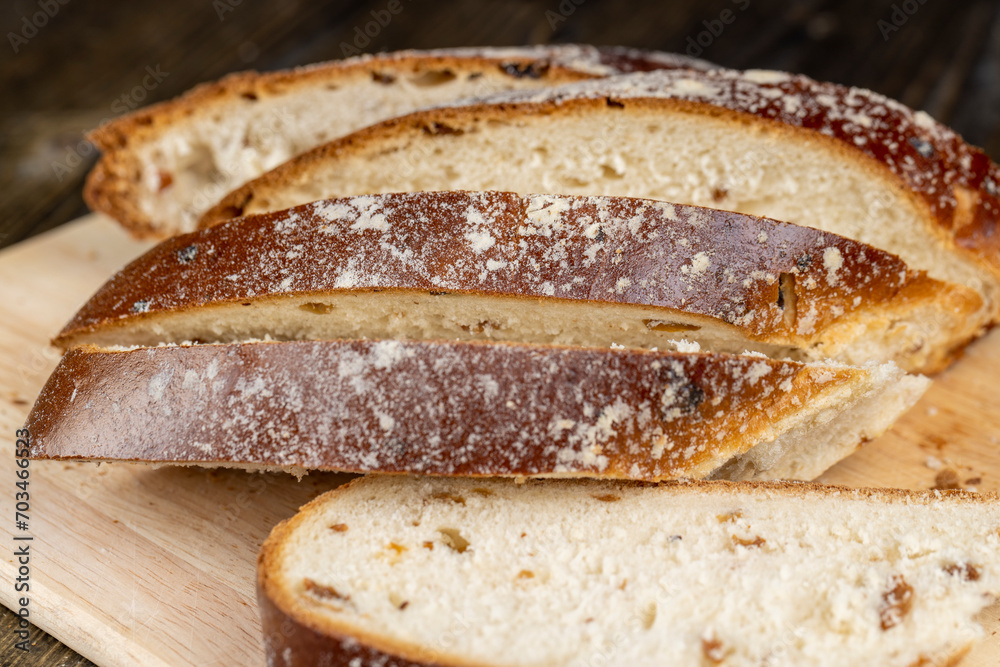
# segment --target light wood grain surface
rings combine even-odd
[[[99,665],[254,665],[263,662],[254,591],[255,558],[260,545],[271,527],[310,499],[347,479],[343,476],[313,473],[299,483],[289,476],[169,467],[155,470],[139,466],[32,462],[30,466],[32,558],[30,620]],[[0,492],[0,542],[12,544],[14,466],[11,440],[59,355],[46,343],[84,300],[116,270],[149,246],[131,241],[113,223],[96,215],[0,252],[0,430],[5,454],[0,460],[0,480],[8,490]],[[853,486],[891,486],[924,489],[943,483],[1000,492],[1000,329],[972,346],[963,360],[938,378],[927,395],[894,429],[824,475],[822,481]],[[1000,662],[1000,604],[980,614],[987,636],[964,660],[963,667],[993,666]],[[11,582],[16,568],[8,549],[0,560],[0,604],[16,606]]]

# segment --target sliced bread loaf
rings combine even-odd
[[[379,192],[436,189],[494,189],[567,194],[640,196],[739,211],[821,228],[895,253],[910,265],[936,278],[968,285],[983,294],[985,304],[975,323],[988,324],[1000,311],[1000,245],[998,189],[1000,167],[930,117],[877,94],[776,72],[676,71],[631,74],[540,91],[502,94],[449,107],[426,110],[378,124],[299,156],[230,194],[204,217],[205,225],[240,215],[283,209],[322,198]]]
[[[145,108],[101,126],[88,136],[105,153],[89,177],[84,196],[90,206],[119,220],[137,236],[159,238],[191,230],[202,213],[227,192],[305,150],[375,122],[409,112],[423,106],[510,89],[528,89],[627,72],[676,67],[708,67],[708,63],[677,55],[620,48],[565,45],[556,46],[408,51],[362,57],[272,73],[242,72],[199,87],[174,100]]]
[[[484,339],[557,344],[667,348],[680,336],[710,351],[738,353],[751,349],[776,357],[803,360],[833,358],[850,364],[892,360],[907,370],[931,371],[940,368],[979,330],[972,318],[982,303],[970,288],[931,279],[890,254],[829,233],[751,216],[645,200],[500,193],[446,192],[378,195],[318,202],[277,213],[240,219],[164,242],[114,276],[81,310],[56,339],[56,345],[150,345],[188,341],[219,342],[268,337],[276,339],[357,338]]]
[[[810,479],[885,430],[918,399],[929,383],[925,378],[906,375],[892,364],[861,368],[776,361],[760,357],[461,342],[321,341],[156,347],[119,351],[78,348],[67,353],[48,381],[28,418],[34,458],[228,465],[247,468],[322,469],[447,475],[594,476],[651,480],[715,475],[735,479],[766,478]]]
[[[811,667],[950,665],[983,633],[973,616],[1000,593],[1000,500],[996,495],[847,489],[807,485],[703,483],[652,485],[588,481],[513,482],[451,479],[366,477],[319,497],[272,531],[258,560],[258,591],[268,665],[287,667],[314,665],[472,666],[569,665],[758,665]]]

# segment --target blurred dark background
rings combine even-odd
[[[729,67],[781,69],[875,90],[929,113],[996,157],[1000,156],[1000,3],[945,0],[848,1],[696,0],[642,4],[596,0],[400,0],[404,9],[370,39],[361,31],[388,1],[255,2],[251,0],[173,0],[159,3],[61,0],[18,0],[5,3],[0,18],[6,42],[0,49],[0,246],[8,245],[87,213],[79,191],[97,151],[83,140],[83,131],[128,109],[176,96],[195,84],[241,69],[270,70],[343,57],[344,53],[470,45],[514,45],[553,42],[613,44],[692,53]]]
[[[514,45],[557,42],[612,44],[689,53],[734,68],[765,68],[801,72],[820,79],[873,89],[929,113],[1000,159],[1000,2],[939,0],[833,1],[723,0],[638,3],[596,0],[400,0],[404,9],[370,38],[362,30],[388,2],[208,0],[172,0],[168,2],[113,2],[109,0],[9,0],[0,6],[0,24],[5,36],[0,55],[0,246],[10,245],[86,214],[80,186],[97,153],[83,138],[83,132],[129,109],[176,96],[195,84],[243,69],[273,70],[365,52],[472,45]],[[0,614],[0,662],[4,665],[90,665],[54,640],[36,632],[34,650],[26,656],[11,649],[12,613]]]

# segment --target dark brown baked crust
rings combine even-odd
[[[362,154],[372,145],[386,150],[394,140],[413,135],[432,135],[426,128],[447,127],[463,132],[490,120],[509,122],[547,117],[554,122],[569,114],[628,113],[630,109],[678,110],[690,113],[729,117],[736,123],[759,122],[816,141],[826,141],[832,150],[857,158],[875,178],[889,178],[907,191],[919,210],[926,210],[926,219],[914,224],[926,226],[926,231],[915,227],[915,233],[925,233],[950,249],[967,254],[1000,280],[1000,168],[982,151],[965,143],[960,136],[921,112],[916,112],[877,93],[780,73],[715,69],[705,71],[667,70],[575,83],[543,91],[512,91],[447,107],[425,110],[380,123],[309,151],[234,191],[201,218],[203,227],[243,213],[254,198],[267,196],[267,191],[308,176],[310,166],[343,154]]]
[[[268,73],[248,71],[231,74],[217,81],[199,85],[175,99],[148,106],[102,125],[87,135],[104,154],[88,176],[83,196],[91,209],[105,213],[119,221],[134,235],[141,238],[163,237],[163,231],[152,224],[135,200],[134,183],[139,179],[137,163],[132,153],[140,145],[169,131],[174,124],[189,117],[208,114],[238,101],[249,104],[278,97],[290,91],[323,84],[344,85],[374,77],[388,81],[401,76],[443,72],[463,77],[484,76],[508,79],[515,88],[518,80],[529,80],[552,85],[617,74],[678,67],[704,69],[712,66],[707,62],[681,55],[619,47],[595,47],[583,45],[551,45],[530,47],[445,49],[428,51],[410,50],[359,57]]]
[[[319,202],[281,212],[240,219],[165,241],[118,273],[89,300],[53,342],[67,348],[96,335],[113,340],[115,330],[200,309],[310,295],[320,301],[340,292],[412,292],[444,299],[457,293],[546,302],[567,300],[592,304],[635,304],[661,308],[665,320],[678,311],[716,319],[739,330],[739,335],[768,344],[806,348],[820,344],[836,348],[838,326],[858,335],[849,324],[869,320],[888,323],[921,304],[936,303],[956,314],[955,342],[929,363],[936,368],[976,332],[962,329],[962,318],[981,307],[980,297],[969,288],[941,283],[907,267],[898,257],[852,240],[813,229],[741,214],[637,199],[607,197],[523,196],[507,193],[440,192],[375,195]]]
[[[33,458],[241,464],[347,471],[479,476],[579,475],[639,479],[665,479],[706,475],[726,461],[774,435],[772,430],[784,417],[811,412],[810,401],[861,379],[866,371],[852,367],[807,365],[755,357],[481,343],[376,341],[318,341],[158,347],[110,353],[80,347],[67,353],[48,380],[28,418]]]
[[[352,635],[350,628],[343,627],[322,615],[308,613],[296,599],[295,595],[275,579],[281,570],[282,549],[289,548],[288,539],[298,524],[329,501],[331,496],[342,494],[353,486],[366,483],[360,478],[320,496],[302,507],[298,513],[274,527],[258,555],[257,582],[257,598],[262,620],[266,658],[268,666],[309,667],[352,664],[358,667],[477,667],[468,661],[457,660],[452,656],[434,654],[431,649],[415,645],[391,645],[385,637],[372,638]],[[993,493],[978,494],[961,491],[913,491],[879,488],[849,488],[797,482],[740,482],[683,480],[655,485],[667,492],[677,486],[697,492],[701,490],[713,493],[750,492],[766,497],[785,497],[790,503],[803,496],[842,496],[885,503],[926,504],[945,502],[959,504],[1000,503],[1000,495]],[[643,483],[626,481],[560,480],[528,480],[526,484],[564,485],[594,485],[599,493],[613,492]],[[953,655],[938,655],[936,660],[921,660],[914,665],[947,667],[958,663],[970,646],[957,647]]]

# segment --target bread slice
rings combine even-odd
[[[482,339],[559,344],[667,348],[680,336],[710,351],[736,353],[749,349],[777,357],[810,361],[829,358],[852,364],[892,360],[907,370],[936,371],[978,331],[971,319],[982,303],[973,289],[932,280],[888,253],[828,233],[757,217],[646,200],[501,193],[444,192],[382,195],[323,201],[273,214],[249,217],[169,240],[133,262],[98,291],[56,338],[56,345],[150,345],[188,341],[219,342],[268,337],[275,339],[357,338]]]
[[[928,387],[926,378],[906,375],[892,364],[861,368],[776,361],[760,357],[461,342],[320,341],[156,347],[119,351],[78,348],[67,353],[45,385],[28,419],[34,458],[228,465],[249,468],[319,469],[448,475],[579,476],[650,479],[720,475],[731,478],[812,478],[888,428]]]
[[[362,57],[271,73],[241,72],[198,87],[174,100],[145,108],[101,126],[88,136],[105,153],[88,179],[84,195],[90,207],[119,219],[135,236],[159,238],[192,230],[201,214],[227,192],[305,150],[375,122],[409,112],[423,106],[510,89],[527,89],[632,71],[676,67],[709,67],[708,63],[684,56],[620,48],[565,45],[557,46],[406,51]]]
[[[885,249],[933,277],[970,286],[983,295],[985,305],[975,322],[983,326],[1000,312],[999,166],[928,116],[874,93],[776,72],[666,70],[571,84],[550,90],[500,94],[488,99],[423,111],[379,124],[305,153],[236,190],[205,215],[205,224],[236,216],[277,210],[323,198],[406,190],[459,189],[646,197],[744,212],[817,227]]]
[[[526,482],[369,476],[322,495],[272,531],[258,560],[258,593],[268,665],[514,666],[519,665],[752,665],[838,667],[849,665],[951,665],[983,632],[972,617],[1000,593],[1000,500],[996,495],[841,488],[791,484],[701,483],[654,485],[590,481]]]

